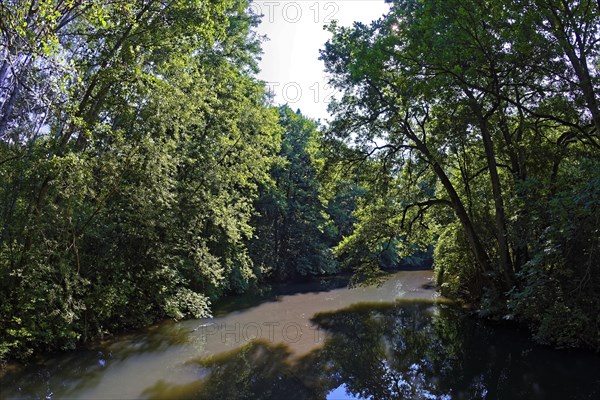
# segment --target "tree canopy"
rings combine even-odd
[[[0,2],[0,360],[27,357],[36,352],[64,349],[122,330],[146,325],[161,319],[210,316],[210,303],[225,295],[244,292],[272,280],[293,280],[353,268],[357,282],[379,277],[384,269],[398,266],[408,257],[433,258],[437,282],[442,294],[469,302],[483,315],[520,321],[530,326],[539,342],[600,349],[600,234],[600,4],[590,0],[396,0],[387,15],[369,25],[328,26],[332,36],[320,54],[332,84],[343,93],[330,107],[335,119],[325,127],[287,106],[275,107],[264,83],[256,79],[262,39],[255,29],[260,20],[247,0],[139,0],[9,0]]]
[[[598,295],[599,285],[598,196],[600,127],[597,123],[599,90],[600,8],[592,1],[394,1],[389,14],[368,26],[356,23],[351,27],[330,26],[333,37],[320,54],[333,83],[344,95],[330,107],[337,117],[330,127],[331,135],[361,152],[350,160],[369,181],[375,194],[359,210],[360,224],[338,249],[351,254],[374,243],[375,234],[407,252],[435,242],[434,259],[438,282],[444,293],[477,302],[486,313],[522,320],[531,325],[539,339],[565,345],[599,345]],[[379,263],[363,259],[361,263],[376,272]]]
[[[2,56],[0,72],[0,190],[2,221],[0,240],[0,355],[25,355],[36,349],[68,348],[79,342],[122,328],[147,324],[161,317],[208,316],[210,300],[226,292],[246,290],[256,275],[246,244],[253,232],[250,223],[259,182],[266,180],[281,140],[277,112],[268,107],[264,85],[254,77],[260,46],[253,29],[259,18],[249,13],[247,1],[229,0],[210,2],[182,1],[43,1],[2,2]]]

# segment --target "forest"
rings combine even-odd
[[[376,284],[385,271],[409,263],[432,263],[440,294],[461,301],[481,317],[512,321],[528,328],[536,341],[558,347],[575,347],[600,351],[600,2],[589,0],[393,0],[388,14],[371,24],[327,25],[331,37],[319,55],[332,85],[342,93],[329,106],[334,119],[323,125],[287,105],[277,106],[257,74],[263,38],[255,32],[262,16],[253,13],[248,0],[1,0],[0,9],[0,362],[26,359],[40,353],[73,349],[96,339],[163,320],[207,317],[215,300],[270,284],[353,271],[352,284]]]

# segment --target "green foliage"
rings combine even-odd
[[[561,177],[561,189],[547,205],[548,208],[535,210],[543,215],[543,229],[533,243],[535,252],[533,257],[519,274],[524,283],[522,287],[511,292],[510,304],[514,317],[530,325],[536,338],[543,343],[552,343],[565,347],[585,346],[600,350],[600,316],[598,312],[600,305],[598,294],[600,290],[599,266],[597,260],[600,249],[598,208],[600,204],[600,177],[597,172],[600,165],[598,161],[583,160],[571,164]]]
[[[330,126],[332,148],[340,149],[337,139],[350,149],[341,156],[368,191],[355,214],[357,226],[336,250],[359,269],[358,274],[375,275],[384,263],[379,254],[385,242],[403,252],[433,243],[437,281],[443,294],[464,299],[480,307],[481,315],[518,320],[530,326],[538,340],[559,345],[598,348],[598,301],[599,282],[597,196],[599,184],[600,114],[600,74],[592,67],[600,57],[600,10],[594,2],[524,1],[431,1],[403,0],[394,2],[389,13],[369,26],[359,24],[349,27],[329,26],[333,36],[321,54],[332,83],[343,95],[329,107],[336,117]]]
[[[335,272],[342,266],[354,266],[357,280],[377,281],[383,270],[433,250],[437,281],[443,293],[478,304],[483,314],[523,321],[541,342],[600,349],[599,190],[600,109],[598,61],[600,57],[600,11],[594,2],[413,0],[395,1],[388,15],[368,26],[328,27],[334,35],[321,54],[332,81],[344,94],[330,106],[337,117],[326,130],[288,107],[268,108],[264,85],[255,78],[261,40],[253,31],[260,17],[250,13],[247,0],[191,1],[4,1],[0,3],[0,359],[27,357],[39,350],[70,349],[83,342],[123,329],[146,325],[159,319],[209,316],[211,299],[245,290],[263,279],[288,279]]]
[[[26,357],[35,352],[64,349],[116,331],[146,325],[159,319],[209,316],[210,300],[229,292],[242,291],[254,282],[259,271],[250,258],[247,244],[253,233],[251,222],[259,185],[269,180],[269,170],[276,159],[280,136],[277,112],[267,106],[264,85],[253,77],[260,45],[252,31],[259,19],[246,13],[246,0],[203,2],[188,1],[98,2],[45,1],[30,9],[31,2],[11,2],[1,7],[2,56],[0,63],[0,269],[0,359]],[[19,68],[7,69],[8,62]],[[40,41],[28,40],[38,34]]]
[[[285,107],[278,110],[268,106],[264,84],[255,78],[261,41],[254,31],[260,17],[252,14],[246,0],[146,2],[108,1],[49,1],[8,3],[0,5],[0,202],[0,359],[26,357],[39,350],[65,349],[116,331],[147,325],[161,318],[203,317],[210,314],[210,301],[226,294],[243,292],[263,278],[288,279],[313,274],[331,273],[337,270],[330,247],[353,228],[343,211],[352,205],[352,192],[338,198],[338,189],[324,193],[319,175],[324,163],[316,124]],[[328,216],[328,207],[337,209],[335,222]]]
[[[261,267],[265,275],[281,280],[310,275],[317,275],[336,272],[336,266],[331,253],[330,247],[337,228],[327,213],[327,201],[318,176],[319,160],[319,134],[315,123],[283,105],[279,110],[280,122],[283,129],[281,150],[279,152],[279,160],[271,169],[271,181],[260,188],[261,195],[256,201],[257,214],[253,224],[256,228],[255,236],[251,243],[252,257]]]
[[[477,282],[478,274],[477,267],[469,252],[468,245],[460,227],[455,221],[442,229],[439,237],[436,242],[433,256],[434,260],[434,267],[436,283],[440,289],[442,295],[450,298],[477,299],[480,297],[481,284]]]

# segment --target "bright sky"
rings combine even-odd
[[[256,13],[263,15],[262,22],[258,29],[259,33],[268,36],[269,40],[263,44],[263,54],[258,77],[266,82],[271,91],[275,94],[275,104],[287,104],[294,109],[300,108],[303,114],[311,118],[324,120],[328,118],[327,103],[334,93],[333,89],[326,85],[326,77],[322,61],[318,60],[319,52],[331,35],[323,30],[323,26],[335,19],[339,25],[349,26],[355,21],[367,23],[377,19],[390,8],[383,0],[256,0],[250,6]]]

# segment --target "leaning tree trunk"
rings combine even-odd
[[[471,251],[482,273],[488,273],[492,271],[490,259],[476,231],[473,223],[461,199],[449,178],[439,163],[431,153],[424,142],[419,139],[410,129],[406,129],[406,134],[415,144],[417,148],[426,158],[441,182],[449,197],[454,211],[467,237]]]
[[[485,152],[486,160],[490,176],[495,208],[495,221],[497,236],[500,267],[500,271],[506,283],[509,288],[513,285],[514,279],[509,247],[503,196],[502,191],[494,148],[489,127],[489,122],[487,118],[483,113],[481,107],[475,100],[471,93],[467,90],[467,94],[471,99],[470,106],[476,115],[479,123]]]

